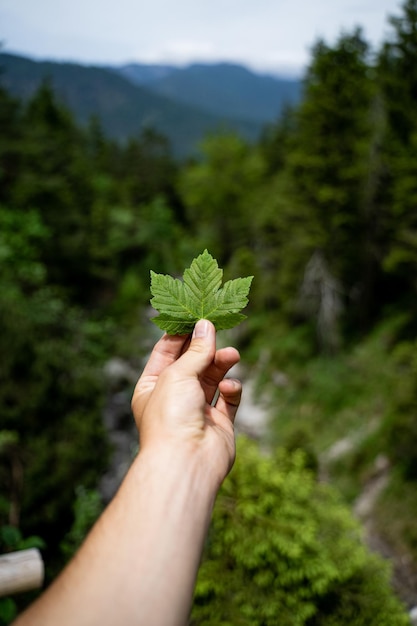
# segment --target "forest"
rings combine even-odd
[[[386,37],[379,50],[372,50],[360,28],[341,34],[333,45],[317,40],[304,78],[302,101],[264,129],[260,140],[251,144],[234,134],[209,134],[201,145],[201,158],[174,159],[167,139],[152,128],[122,144],[106,137],[96,117],[82,129],[46,82],[26,104],[0,89],[0,552],[40,546],[46,566],[46,584],[62,569],[105,504],[98,488],[109,465],[113,450],[102,417],[109,393],[104,374],[106,363],[115,356],[139,374],[158,332],[150,320],[150,270],[179,277],[201,251],[208,249],[229,278],[254,275],[246,319],[236,330],[220,332],[219,341],[232,342],[241,351],[244,374],[254,380],[257,397],[267,404],[270,416],[268,433],[261,440],[239,435],[237,463],[220,492],[197,585],[191,621],[192,626],[397,626],[409,624],[408,612],[417,602],[417,154],[417,0],[406,0],[399,14],[390,18]],[[356,519],[353,506],[364,489],[382,473],[386,479],[366,521]],[[7,624],[38,592],[0,599],[0,624]],[[364,539],[369,527],[383,549],[379,555]]]

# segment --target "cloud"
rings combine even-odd
[[[217,53],[215,45],[210,40],[203,41],[199,39],[173,39],[162,43],[161,47],[150,48],[148,49],[138,48],[135,56],[142,59],[147,62],[159,62],[184,63],[192,59],[217,59]]]
[[[170,4],[165,0],[153,0],[147,3],[132,0],[36,0],[1,0],[0,19],[2,26],[2,38],[8,48],[28,54],[59,59],[70,59],[95,63],[118,63],[126,61],[139,61],[183,63],[193,60],[225,60],[241,62],[260,68],[305,66],[309,60],[311,47],[320,36],[331,44],[342,31],[351,30],[354,26],[363,25],[365,37],[371,37],[371,43],[377,43],[387,30],[387,14],[399,14],[400,0],[334,0],[330,3],[326,0],[256,0],[212,0],[198,3],[193,0],[179,0]]]

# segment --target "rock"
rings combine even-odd
[[[359,519],[364,520],[372,514],[376,502],[381,493],[382,493],[388,484],[389,480],[389,474],[386,472],[377,476],[370,481],[369,481],[356,501],[354,507],[354,513]]]
[[[138,373],[133,369],[129,363],[117,357],[108,360],[104,366],[104,374],[111,389],[116,389],[122,386],[135,384],[138,378]]]
[[[242,380],[243,384],[242,398],[238,410],[235,424],[237,433],[243,433],[248,435],[257,439],[265,436],[267,432],[269,424],[269,412],[266,403],[260,398],[256,397],[255,388],[255,384],[253,380],[245,377],[240,366],[236,364],[230,372],[230,377],[235,377]]]
[[[134,387],[139,375],[129,363],[117,357],[111,359],[105,364],[104,371],[108,386],[108,396],[103,412],[103,420],[112,449],[112,454],[107,472],[102,476],[99,487],[100,492],[105,502],[109,501],[114,495],[131,463],[138,446],[138,438],[135,424],[131,409],[131,400]]]
[[[409,615],[411,623],[411,626],[417,626],[417,605],[410,610]]]
[[[355,443],[352,437],[348,436],[335,442],[326,452],[323,456],[323,460],[327,462],[335,461],[348,454],[354,449]]]

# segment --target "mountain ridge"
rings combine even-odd
[[[172,66],[148,66],[148,76],[141,77],[147,84],[140,84],[125,76],[120,67],[97,66],[47,60],[40,61],[2,51],[0,55],[0,84],[13,95],[27,101],[45,80],[49,81],[58,98],[74,115],[79,123],[86,125],[95,115],[100,121],[104,132],[111,138],[124,142],[131,137],[139,135],[145,128],[152,127],[167,137],[176,156],[182,158],[195,154],[203,137],[209,133],[224,131],[236,132],[249,142],[258,138],[264,124],[260,119],[246,119],[242,109],[218,107],[216,111],[200,107],[193,98],[181,100],[175,93],[169,94],[160,87],[162,82],[179,71],[179,76],[185,76],[179,69]],[[194,64],[193,73],[198,65]]]
[[[180,102],[190,104],[200,109],[218,115],[237,117],[263,124],[275,120],[286,106],[298,102],[301,96],[301,83],[299,79],[256,73],[242,65],[228,62],[216,63],[192,63],[182,67],[163,65],[150,66],[145,64],[132,63],[118,67],[118,71],[136,84],[145,85],[154,92]]]

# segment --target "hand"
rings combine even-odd
[[[186,449],[188,453],[202,455],[202,462],[211,467],[219,485],[232,466],[235,454],[233,422],[241,399],[241,383],[237,380],[224,378],[229,369],[239,361],[240,356],[235,348],[216,349],[215,327],[208,320],[200,320],[196,326],[192,337],[164,335],[156,345],[136,386],[132,401],[132,408],[140,436],[141,450],[170,445],[177,454]],[[217,401],[211,406],[218,388],[219,394]]]

